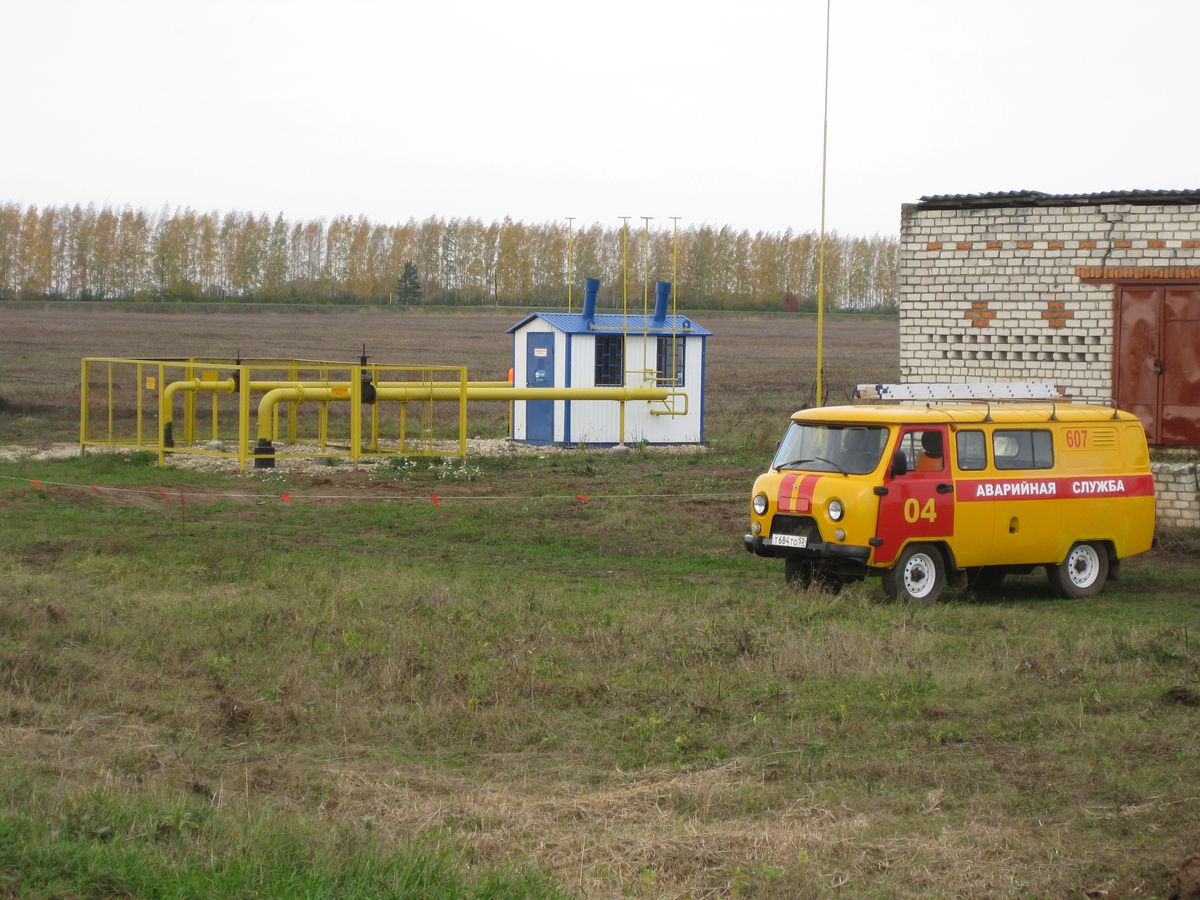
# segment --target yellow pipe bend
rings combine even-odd
[[[260,399],[258,413],[258,437],[260,441],[270,442],[273,432],[273,412],[275,405],[281,402],[299,402],[305,399],[322,400],[349,399],[349,389],[345,387],[320,387],[306,386],[300,383],[284,387],[277,387],[267,391]]]
[[[199,379],[188,379],[172,382],[163,389],[164,423],[171,423],[173,419],[173,397],[180,392],[189,392],[210,391],[216,393],[232,393],[234,389],[234,382],[232,378],[218,381],[206,381]]]

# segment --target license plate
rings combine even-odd
[[[802,535],[776,534],[771,537],[771,542],[773,546],[797,548],[807,548],[807,537]]]

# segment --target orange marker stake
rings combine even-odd
[[[440,504],[439,499],[436,494],[431,497],[433,505],[440,508]]]
[[[101,494],[101,491],[99,487],[95,485],[91,485],[90,488],[93,493],[97,494]]]
[[[33,486],[37,487],[41,487],[43,486],[41,482],[36,480],[30,480],[30,484]]]
[[[590,496],[586,495],[576,495],[576,499],[581,502],[587,502]]]
[[[290,495],[285,493],[280,497],[284,503],[290,503],[292,499]]]

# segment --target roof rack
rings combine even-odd
[[[976,400],[1069,400],[1071,396],[1061,388],[1052,384],[1015,382],[1015,383],[859,384],[854,391],[854,399],[877,400],[971,401]]]

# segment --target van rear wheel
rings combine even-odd
[[[1051,585],[1061,596],[1069,598],[1081,598],[1095,595],[1102,589],[1107,580],[1109,565],[1107,549],[1103,544],[1087,542],[1076,542],[1070,549],[1062,564],[1047,566],[1047,573]]]
[[[883,580],[884,593],[890,598],[897,599],[916,605],[928,605],[937,601],[946,587],[947,578],[942,554],[936,547],[926,544],[914,544],[906,548],[897,561],[895,566],[884,573]]]

